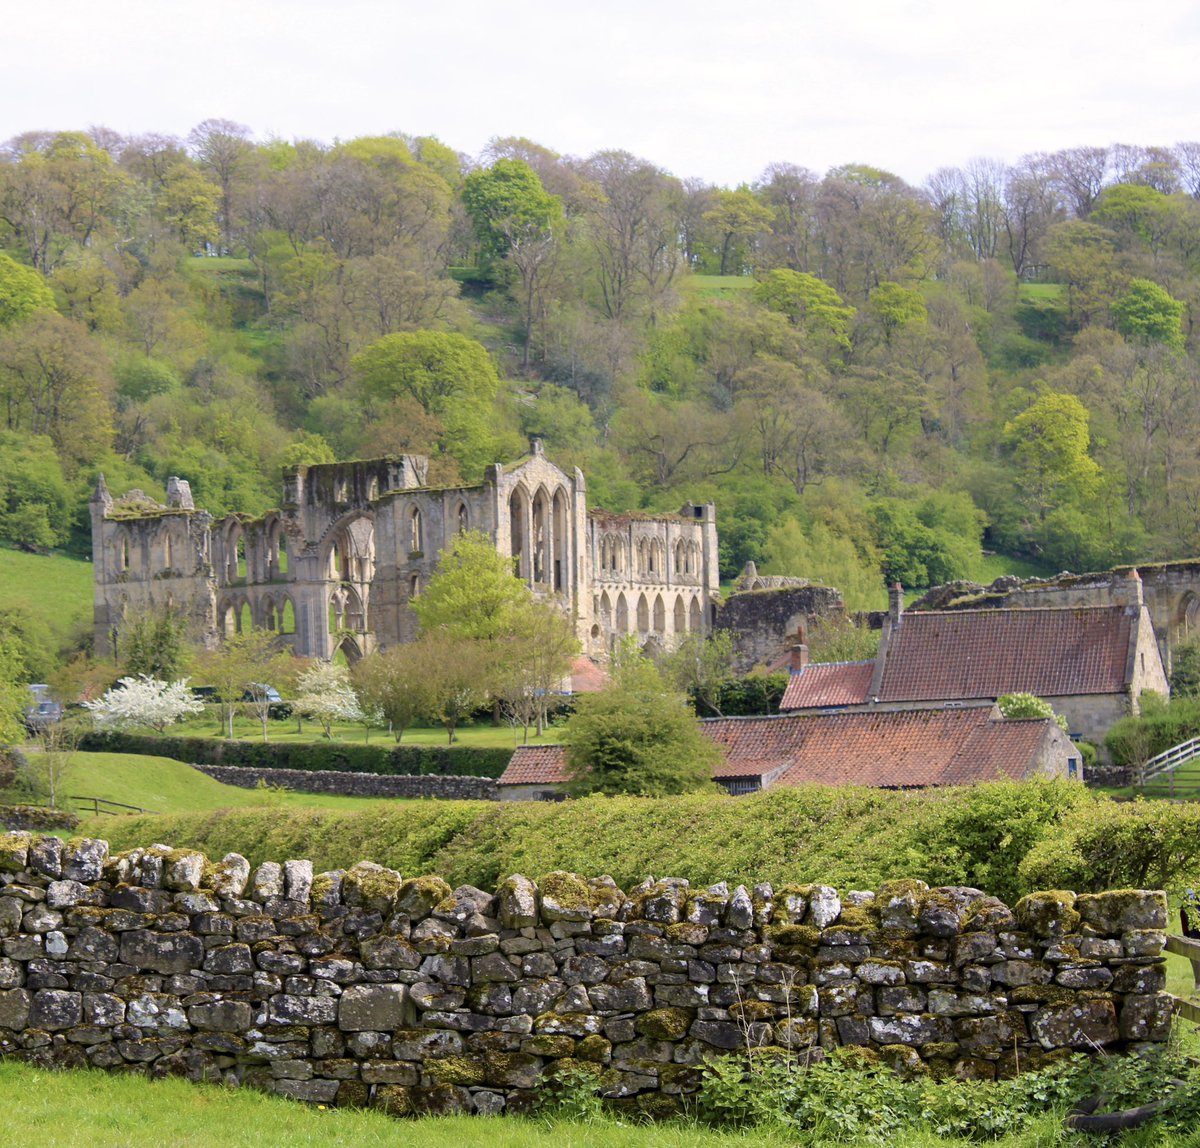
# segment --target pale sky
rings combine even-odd
[[[583,156],[603,148],[622,148],[675,173],[727,185],[754,181],[771,162],[791,162],[822,172],[843,162],[871,163],[919,184],[938,166],[959,166],[978,155],[1012,162],[1027,152],[1116,142],[1167,145],[1200,138],[1200,6],[1192,0],[1007,0],[985,4],[966,0],[551,0],[203,0],[0,0],[0,141],[27,130],[106,126],[124,134],[155,132],[183,136],[203,118],[227,118],[249,126],[256,138],[343,139],[392,131],[435,135],[454,149],[476,156],[493,136],[522,135],[564,154]]]

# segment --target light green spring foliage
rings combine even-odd
[[[1042,518],[1061,500],[1072,501],[1086,499],[1095,492],[1100,476],[1100,467],[1090,455],[1089,412],[1079,398],[1072,394],[1047,391],[1005,426],[1004,435],[1018,469],[1017,481],[1024,490],[1029,502]]]
[[[872,888],[894,878],[920,878],[932,885],[970,885],[1001,897],[1008,903],[1035,889],[1061,887],[1055,872],[1078,873],[1077,892],[1145,885],[1142,876],[1164,877],[1169,889],[1200,883],[1200,803],[1116,803],[1073,782],[1004,783],[901,793],[851,787],[787,787],[736,799],[716,792],[652,799],[596,795],[557,804],[530,802],[381,802],[369,813],[346,815],[317,811],[233,811],[219,818],[204,814],[114,819],[87,828],[124,850],[152,840],[197,847],[213,857],[239,851],[255,862],[305,856],[320,869],[346,868],[367,858],[409,874],[437,873],[455,885],[467,883],[487,889],[514,871],[536,877],[559,868],[592,875],[609,873],[626,889],[650,875],[686,877],[695,884],[822,881],[841,888]],[[1127,831],[1133,849],[1111,850],[1097,825]],[[1157,835],[1144,829],[1161,821]]]
[[[886,607],[887,596],[880,567],[866,563],[851,540],[835,533],[820,521],[805,528],[797,519],[789,518],[772,527],[767,535],[764,573],[802,576],[817,584],[835,587],[841,591],[849,610],[870,610]]]
[[[807,639],[811,661],[819,663],[861,661],[874,658],[878,653],[882,632],[844,617],[821,619],[810,629]]]
[[[0,328],[17,322],[38,310],[53,310],[55,306],[54,295],[43,276],[36,270],[18,263],[6,254],[0,253]]]
[[[502,158],[486,169],[472,173],[465,181],[462,194],[463,204],[473,223],[480,245],[482,262],[489,263],[501,259],[514,245],[554,231],[563,225],[562,200],[546,192],[537,174],[523,160]]]
[[[1164,288],[1150,280],[1132,279],[1127,292],[1112,303],[1112,310],[1117,329],[1130,341],[1145,343],[1160,343],[1176,349],[1182,349],[1185,342],[1183,326],[1186,304],[1175,298]]]
[[[602,691],[581,696],[564,733],[573,793],[635,794],[642,796],[663,796],[712,788],[711,769],[720,759],[720,750],[700,732],[685,694],[669,685],[653,662],[640,653],[628,637],[614,655],[611,684]]]
[[[769,309],[785,314],[791,323],[801,328],[819,344],[827,343],[843,350],[849,350],[851,323],[856,313],[830,286],[811,274],[787,269],[774,269],[753,288],[754,298]]]
[[[0,633],[0,744],[9,744],[23,739],[24,733],[21,721],[25,708],[32,702],[24,683],[28,680],[24,660],[19,645],[10,635]]]
[[[436,419],[444,430],[439,440],[439,449],[454,458],[469,481],[478,481],[486,465],[496,460],[493,405],[501,384],[494,364],[483,345],[460,334],[428,330],[396,332],[381,337],[353,358],[351,365],[363,395],[380,406],[402,398],[415,401],[426,415]]]
[[[449,548],[442,552],[437,570],[422,593],[411,604],[425,633],[443,632],[458,638],[495,640],[511,633],[521,612],[531,601],[531,591],[513,573],[512,563],[501,554],[488,536],[481,531],[462,531],[455,536]]]

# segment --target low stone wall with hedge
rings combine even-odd
[[[237,766],[217,766],[197,764],[192,767],[221,783],[246,788],[256,788],[263,784],[298,792],[386,798],[423,798],[485,800],[499,800],[498,783],[492,778],[457,776],[396,776],[317,770],[266,769]]]
[[[499,778],[512,756],[512,749],[466,746],[455,747],[353,744],[330,741],[303,743],[278,743],[190,737],[172,737],[95,731],[84,734],[79,741],[80,750],[164,756],[191,764],[238,766],[255,768],[399,775],[425,775]]]
[[[48,830],[55,829],[70,830],[79,826],[80,818],[70,811],[43,806],[19,804],[17,805],[0,805],[0,828],[7,830]]]
[[[554,871],[537,880],[510,876],[493,892],[426,877],[407,878],[370,862],[316,875],[307,860],[251,865],[235,853],[214,864],[198,852],[157,845],[110,857],[106,842],[11,833],[0,837],[0,1053],[48,1065],[108,1067],[257,1086],[306,1101],[373,1106],[395,1113],[528,1111],[544,1079],[565,1068],[590,1070],[613,1101],[655,1113],[670,1112],[696,1086],[705,1059],[757,1045],[802,1049],[857,1045],[884,1062],[913,1071],[988,1079],[1038,1066],[1066,1050],[1113,1050],[1166,1039],[1172,1022],[1161,957],[1168,907],[1163,892],[1035,893],[1010,908],[979,890],[896,880],[873,892],[840,893],[823,885],[690,887],[684,879],[649,879],[626,894],[609,879]]]

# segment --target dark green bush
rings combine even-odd
[[[313,771],[322,770],[390,775],[427,775],[500,777],[513,753],[506,748],[366,745],[350,745],[333,742],[283,743],[237,741],[192,737],[166,737],[118,732],[88,732],[81,737],[79,746],[81,750],[163,756],[188,763]]]
[[[777,713],[788,681],[788,674],[784,672],[764,675],[753,675],[723,683],[719,690],[717,704],[723,715],[728,717],[773,714]],[[697,698],[694,690],[689,692],[689,701],[700,717],[714,716],[708,706]]]
[[[1127,716],[1116,722],[1106,736],[1105,743],[1115,764],[1137,768],[1156,755],[1182,742],[1200,735],[1200,697],[1179,697],[1164,705],[1159,698],[1157,704],[1149,704],[1143,699],[1143,714],[1139,716]]]

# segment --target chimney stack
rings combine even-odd
[[[790,650],[790,662],[789,664],[790,672],[795,673],[801,672],[809,663],[810,658],[808,645],[801,643],[792,646]]]
[[[902,584],[897,581],[889,588],[889,617],[893,624],[897,625],[900,623],[904,608],[904,594]]]

